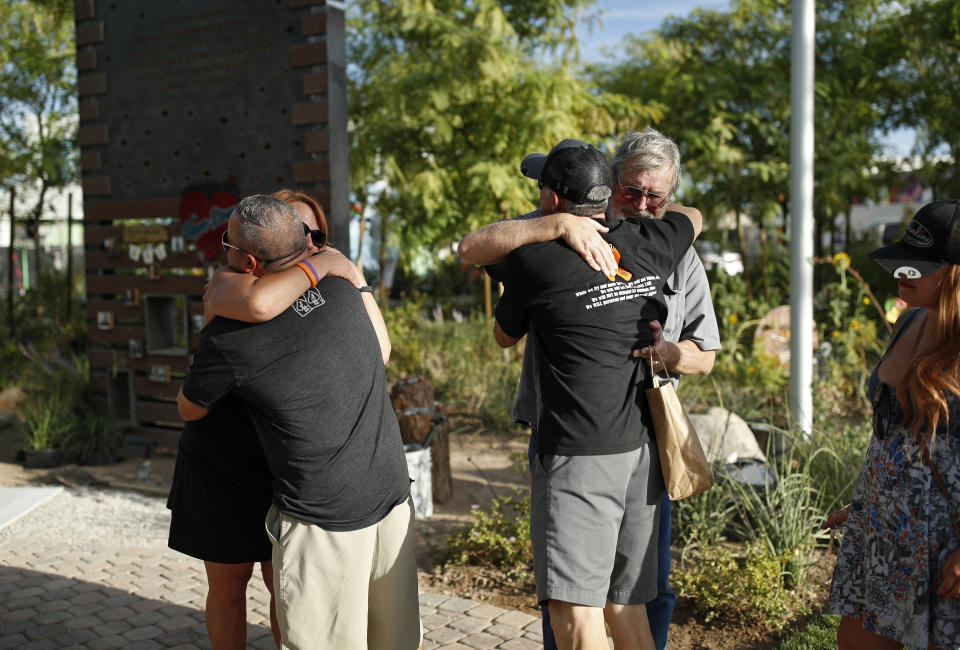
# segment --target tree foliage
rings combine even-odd
[[[0,117],[0,184],[15,187],[30,187],[36,194],[38,200],[30,212],[33,219],[40,218],[47,189],[66,184],[75,177],[76,90],[75,79],[73,25],[73,3],[68,0],[10,0],[0,5]]]
[[[669,107],[659,127],[679,141],[689,182],[683,198],[701,208],[708,219],[732,212],[738,220],[743,211],[768,228],[779,211],[786,226],[789,185],[791,22],[791,4],[784,0],[734,0],[727,11],[696,11],[685,17],[669,19],[652,35],[630,38],[625,47],[628,54],[620,63],[592,68],[593,77],[601,89],[633,96],[655,97]],[[817,3],[815,62],[815,191],[816,253],[822,256],[821,242],[840,225],[851,242],[850,211],[856,199],[881,197],[895,172],[893,163],[880,161],[879,133],[898,126],[918,129],[921,153],[927,162],[925,179],[937,196],[960,194],[956,125],[960,100],[952,80],[960,74],[960,7],[955,0],[916,0],[906,3],[883,0],[826,0]],[[947,151],[948,159],[930,157]]]
[[[625,46],[626,54],[622,62],[592,70],[599,88],[632,96],[654,97],[669,107],[658,127],[679,142],[683,156],[684,168],[692,184],[685,188],[686,200],[696,203],[708,218],[730,211],[741,212],[747,204],[762,212],[775,207],[788,175],[788,141],[784,136],[789,126],[789,86],[790,6],[788,0],[740,0],[733,3],[729,11],[698,10],[685,17],[669,18],[652,36],[630,37]]]
[[[960,29],[960,4],[955,0],[916,0],[904,4],[902,10],[886,26],[887,41],[902,55],[881,71],[884,78],[896,92],[891,95],[896,125],[918,129],[918,153],[928,160],[927,179],[938,197],[960,197],[960,112]],[[931,159],[933,155],[945,151],[953,161],[933,163]]]
[[[519,161],[530,151],[545,151],[562,138],[573,137],[600,142],[626,129],[660,117],[659,107],[619,94],[593,92],[568,58],[575,49],[572,31],[574,19],[593,0],[531,0],[503,3],[485,0],[361,0],[352,6],[348,55],[351,66],[351,182],[353,191],[363,198],[371,184],[382,180],[387,188],[375,202],[379,213],[390,219],[394,240],[407,254],[418,247],[444,247],[470,230],[495,220],[532,210],[535,188],[519,174]]]

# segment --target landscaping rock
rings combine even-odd
[[[767,460],[747,422],[735,414],[720,407],[711,407],[703,414],[693,414],[689,416],[696,430],[709,463],[720,462],[731,464],[746,460],[755,460],[765,464]]]

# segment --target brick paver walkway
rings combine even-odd
[[[210,648],[203,620],[203,609],[206,587],[201,562],[166,549],[112,547],[108,538],[94,551],[77,551],[41,540],[14,538],[0,540],[0,649],[35,650],[74,648],[142,650],[165,648]],[[466,599],[424,592],[420,598],[425,648],[526,650],[543,647],[539,619],[521,612],[506,610]],[[269,631],[267,591],[256,572],[248,590],[248,647],[266,649],[276,648]]]

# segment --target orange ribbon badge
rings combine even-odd
[[[618,276],[626,281],[630,281],[632,278],[632,273],[618,266],[615,275],[609,275],[607,276],[610,281],[615,281],[615,277]],[[621,256],[617,248],[611,244],[608,244],[610,247],[616,261],[619,266]]]

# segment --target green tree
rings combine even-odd
[[[626,55],[621,63],[593,70],[599,88],[629,95],[658,98],[668,108],[658,127],[677,140],[683,155],[684,169],[691,183],[684,188],[683,199],[700,207],[708,221],[733,211],[742,255],[745,251],[740,217],[747,209],[764,220],[779,212],[788,172],[789,83],[790,5],[786,0],[740,0],[733,3],[729,11],[698,10],[685,17],[670,18],[650,37],[631,37],[625,45]]]
[[[656,97],[668,108],[659,127],[679,142],[690,183],[684,192],[685,199],[701,208],[708,220],[732,211],[742,254],[745,249],[740,217],[747,211],[760,222],[762,234],[782,215],[785,227],[789,174],[791,3],[787,0],[734,0],[727,11],[699,10],[686,17],[668,19],[653,36],[630,38],[623,62],[594,69],[594,78],[601,89],[632,96]],[[890,84],[877,76],[878,65],[870,55],[883,53],[881,22],[889,4],[875,0],[830,0],[817,3],[815,213],[819,233],[832,228],[837,215],[848,214],[853,198],[872,191],[867,172],[879,148],[876,133],[885,123],[879,99],[889,95]]]
[[[897,89],[893,102],[896,125],[915,128],[917,132],[917,150],[926,159],[925,180],[932,186],[936,197],[960,197],[960,118],[960,88],[956,82],[960,77],[960,4],[955,0],[915,0],[904,4],[902,11],[891,14],[886,25],[886,37],[891,47],[903,55],[886,66],[883,75],[886,81]],[[933,155],[945,151],[952,160],[934,162]]]
[[[594,92],[577,74],[572,26],[592,0],[532,0],[507,4],[485,0],[361,0],[351,6],[348,58],[351,65],[351,189],[367,204],[368,187],[380,181],[388,188],[372,201],[389,228],[391,241],[401,246],[403,263],[415,254],[445,248],[469,231],[492,221],[532,210],[536,189],[519,174],[519,161],[529,151],[545,151],[562,138],[575,137],[600,142],[627,128],[660,116],[656,109],[624,95]]]
[[[819,4],[817,12],[815,102],[815,179],[814,202],[815,226],[815,257],[834,255],[839,221],[845,248],[849,249],[853,240],[851,221],[852,206],[857,198],[876,198],[879,192],[888,186],[889,174],[879,172],[885,165],[876,158],[882,149],[877,135],[890,121],[888,99],[894,91],[889,83],[878,71],[891,62],[896,53],[890,49],[884,26],[890,10],[889,3],[879,0],[832,0]],[[817,265],[815,271],[821,284],[833,280],[828,267]],[[823,239],[830,241],[828,251],[823,248]],[[857,310],[857,304],[849,303],[846,308]]]
[[[76,153],[75,140],[77,124],[73,26],[73,3],[68,0],[9,0],[0,6],[0,117],[0,185],[17,188],[20,196],[34,196],[35,200],[28,213],[36,247],[39,247],[39,220],[44,209],[47,192],[74,179],[76,172]]]

